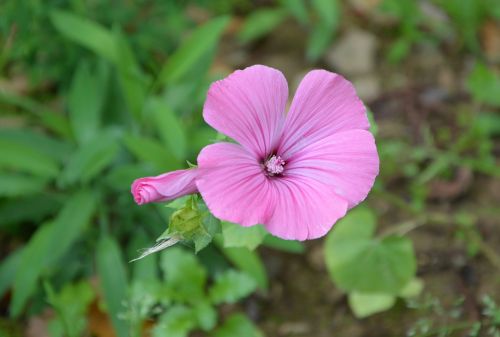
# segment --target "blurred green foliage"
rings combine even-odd
[[[57,313],[49,328],[54,336],[79,336],[86,329],[89,306],[97,300],[101,309],[108,312],[118,337],[139,336],[146,321],[154,319],[153,336],[186,336],[193,330],[201,330],[214,337],[263,335],[246,316],[234,312],[221,321],[217,306],[238,301],[256,291],[266,292],[269,281],[257,247],[263,245],[293,253],[303,253],[304,245],[271,237],[261,226],[246,228],[212,218],[203,223],[205,232],[188,233],[173,214],[186,211],[188,199],[164,205],[135,206],[128,190],[133,179],[186,167],[185,161],[194,162],[199,149],[216,139],[218,134],[204,123],[200,114],[209,83],[225,75],[210,70],[220,41],[236,15],[244,19],[234,38],[247,47],[264,39],[281,25],[291,22],[300,26],[307,36],[304,63],[318,67],[342,26],[346,3],[338,0],[311,0],[271,1],[269,6],[257,6],[250,0],[161,1],[145,0],[114,4],[104,1],[59,0],[41,1],[4,0],[0,5],[0,75],[6,78],[25,77],[30,85],[21,91],[0,89],[1,119],[9,122],[0,127],[0,224],[3,260],[0,265],[0,295],[11,292],[9,313],[13,319],[38,314],[49,304]],[[493,0],[474,1],[434,0],[434,4],[448,15],[451,25],[431,21],[423,12],[417,0],[384,0],[376,10],[394,17],[391,42],[384,51],[389,61],[397,63],[408,57],[415,46],[430,42],[438,45],[452,34],[460,47],[476,59],[465,86],[472,102],[457,113],[456,121],[461,133],[453,142],[446,138],[446,127],[438,135],[428,128],[423,143],[417,146],[404,139],[377,138],[382,165],[374,196],[386,199],[416,218],[425,211],[428,193],[426,184],[434,178],[448,179],[458,167],[493,176],[499,176],[492,138],[500,136],[500,77],[486,60],[477,36],[483,21],[500,18],[500,6]],[[377,213],[366,206],[350,213],[327,237],[324,253],[332,281],[347,294],[350,306],[359,318],[391,308],[398,298],[412,298],[423,288],[416,276],[415,258],[411,241],[402,233],[376,233]],[[196,257],[189,249],[169,248],[159,256],[153,255],[132,264],[124,263],[136,257],[138,249],[150,246],[164,229],[170,223],[167,235],[180,234],[184,245],[202,252]],[[476,238],[470,253],[479,251],[480,236],[465,215],[456,215],[460,236]],[[406,179],[408,201],[389,193],[386,186],[394,177]],[[207,215],[205,205],[198,200],[190,209]],[[187,13],[195,8],[201,13],[201,20]],[[99,281],[97,289],[88,282],[97,274]],[[377,126],[371,114],[373,131]]]

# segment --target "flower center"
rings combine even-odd
[[[265,161],[264,165],[267,172],[269,176],[272,176],[281,174],[284,170],[285,161],[280,157],[280,156],[274,155]]]

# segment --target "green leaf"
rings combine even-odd
[[[416,297],[422,292],[424,285],[423,281],[422,280],[418,278],[413,278],[415,279],[410,280],[403,288],[398,295],[399,296],[405,298],[411,298]]]
[[[16,197],[36,194],[43,190],[48,182],[46,178],[35,177],[16,174],[4,174],[0,173],[0,197]]]
[[[262,225],[257,225],[249,227],[244,227],[240,225],[228,222],[222,221],[222,233],[225,247],[245,247],[251,250],[255,249],[263,240],[267,233]]]
[[[152,112],[155,126],[158,135],[162,140],[166,146],[175,156],[179,160],[185,160],[187,153],[187,137],[183,126],[175,114],[166,103],[158,99],[152,99],[149,103],[149,108]]]
[[[263,337],[262,333],[255,325],[252,321],[248,319],[245,315],[241,314],[233,314],[227,318],[223,324],[223,325],[216,329],[211,335],[213,337]]]
[[[172,292],[172,299],[182,302],[195,303],[204,298],[204,289],[207,277],[205,269],[200,264],[194,255],[178,247],[172,247],[165,250],[161,256],[161,267],[163,271],[166,284]]]
[[[22,247],[9,254],[9,256],[2,261],[0,265],[0,298],[2,298],[5,293],[13,284],[14,278],[17,270],[18,270],[21,263],[24,250],[24,248]]]
[[[181,305],[176,305],[169,308],[165,313],[161,315],[159,322],[153,329],[153,337],[187,337],[190,331],[196,327],[197,321],[192,309]]]
[[[214,19],[203,25],[195,29],[191,36],[185,40],[179,48],[169,58],[161,71],[160,78],[160,83],[173,83],[183,79],[188,72],[199,62],[207,57],[211,57],[222,34],[229,21],[229,17],[220,17]]]
[[[86,314],[88,307],[95,297],[94,291],[91,285],[86,281],[82,281],[74,284],[69,283],[65,284],[61,291],[56,294],[50,286],[51,285],[46,284],[46,288],[49,302],[54,308],[57,315],[56,318],[65,329],[65,335],[72,337],[77,337],[82,335],[87,325],[87,321]]]
[[[355,292],[351,292],[353,293],[349,293],[348,300],[349,305],[354,314],[358,318],[364,318],[369,316],[373,314],[385,311],[389,309],[394,305],[396,301],[396,297],[394,295],[382,293],[368,293],[370,294]]]
[[[379,293],[398,294],[405,285],[414,277],[416,270],[416,263],[411,241],[407,238],[394,236],[378,239],[373,237],[375,226],[375,215],[367,208],[357,208],[336,224],[334,228],[328,235],[325,246],[325,255],[327,267],[332,278],[339,287],[346,291],[356,291],[364,293]]]
[[[26,128],[18,129],[0,129],[0,139],[4,139],[31,148],[31,149],[44,155],[50,157],[58,162],[63,162],[72,150],[72,146],[69,142],[65,142],[47,135],[41,132],[40,132]]]
[[[327,27],[324,23],[319,22],[314,25],[311,33],[308,40],[306,52],[306,56],[309,61],[316,61],[321,58],[326,50],[330,45],[333,38],[335,32]]]
[[[66,254],[69,249],[76,240],[81,237],[84,228],[88,225],[95,210],[95,201],[93,196],[90,192],[83,190],[69,198],[56,218],[51,222],[45,224],[40,227],[31,238],[24,250],[21,261],[21,266],[29,266],[29,268],[21,268],[16,271],[13,293],[13,298],[11,302],[10,308],[12,316],[18,316],[21,312],[27,299],[31,296],[42,273],[50,267],[54,266],[61,257]]]
[[[491,104],[489,105],[500,107],[500,76],[496,76],[492,69],[490,69],[484,64],[477,62],[474,67],[467,80],[467,86],[475,100],[482,103]]]
[[[328,30],[336,30],[339,23],[340,17],[340,11],[339,4],[337,0],[312,0],[312,5],[315,11],[320,18],[322,22]]]
[[[67,38],[91,50],[98,55],[106,59],[114,64],[118,64],[120,61],[120,56],[118,43],[113,35],[110,31],[98,24],[92,21],[65,11],[57,10],[53,10],[50,14],[50,16],[52,23],[59,32]]]
[[[127,135],[123,139],[125,145],[130,152],[137,158],[142,161],[148,162],[155,166],[155,168],[161,171],[165,171],[174,170],[180,168],[180,162],[157,141],[149,138]]]
[[[128,337],[129,324],[126,320],[120,319],[119,315],[125,311],[124,302],[127,298],[127,293],[128,289],[126,272],[119,246],[113,238],[104,235],[98,242],[96,254],[97,270],[100,277],[100,283],[105,303],[115,331],[118,337]]]
[[[50,195],[36,195],[33,196],[11,199],[0,204],[0,228],[8,224],[17,224],[29,221],[37,222],[49,215],[57,212],[61,205],[58,199]]]
[[[119,148],[117,138],[113,132],[103,132],[91,140],[85,145],[80,148],[73,154],[63,172],[61,177],[61,181],[67,184],[72,184],[78,181],[85,183],[89,182],[113,162],[118,152]]]
[[[279,3],[288,10],[301,24],[305,25],[309,23],[309,15],[308,10],[306,6],[305,0],[283,0]]]
[[[282,23],[288,14],[286,10],[279,8],[275,9],[262,9],[253,11],[247,18],[240,31],[238,35],[239,39],[243,42],[248,42],[259,38],[269,33],[280,24]]]
[[[222,240],[216,237],[215,241],[217,245],[221,250],[226,257],[237,267],[244,272],[253,278],[261,289],[266,290],[268,286],[267,274],[263,264],[258,254],[257,253],[246,248],[235,248],[223,247]]]
[[[207,301],[202,301],[194,305],[194,314],[197,320],[197,324],[201,329],[205,331],[209,331],[213,329],[217,323],[217,312],[215,308]]]
[[[42,177],[46,177],[48,178],[55,177],[59,171],[58,163],[51,157],[37,151],[29,146],[17,141],[4,139],[0,139],[0,148],[2,149],[2,153],[0,157],[0,169],[9,169],[18,170]]]
[[[214,304],[229,303],[234,303],[243,298],[251,294],[255,290],[257,285],[254,279],[245,273],[232,270],[228,270],[216,276],[214,285],[210,288],[209,295],[211,300]]]
[[[93,139],[96,135],[100,126],[101,113],[107,92],[107,85],[109,77],[109,69],[104,63],[100,63],[96,71],[93,72],[88,62],[81,61],[78,65],[75,75],[74,74],[68,97],[68,105],[70,121],[74,135],[80,144],[84,144]]]
[[[268,235],[264,237],[263,245],[276,249],[284,251],[290,253],[294,253],[299,254],[305,252],[305,247],[301,242],[292,240],[286,240],[276,237],[272,235]]]

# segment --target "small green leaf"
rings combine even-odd
[[[178,247],[171,247],[163,252],[161,256],[161,267],[163,271],[166,284],[172,292],[172,299],[182,302],[189,303],[195,303],[204,298],[204,289],[207,277],[205,269],[200,264],[194,255]]]
[[[95,297],[94,291],[91,285],[85,281],[80,282],[71,284],[71,283],[66,284],[59,293],[55,293],[48,283],[46,285],[49,303],[53,306],[57,315],[56,319],[65,329],[65,336],[73,337],[81,336],[87,325],[86,313],[89,305]]]
[[[14,279],[16,272],[18,269],[22,260],[22,257],[24,250],[23,246],[15,251],[9,254],[9,256],[3,260],[0,264],[0,297],[2,297],[5,293],[13,284]]]
[[[72,82],[68,97],[68,106],[71,126],[76,138],[80,144],[84,144],[93,139],[96,135],[100,126],[101,112],[107,91],[107,84],[109,76],[109,68],[102,62],[97,70],[93,72],[88,62],[81,61],[78,66]]]
[[[50,13],[50,16],[52,23],[59,32],[66,37],[71,40],[91,50],[100,56],[115,64],[118,64],[120,59],[120,54],[118,51],[118,44],[112,33],[108,30],[100,25],[92,21],[65,11],[55,10]]]
[[[398,295],[399,296],[405,298],[411,298],[416,297],[422,292],[424,285],[423,281],[422,280],[418,278],[413,278],[415,279],[410,280],[403,288]]]
[[[229,21],[229,17],[219,17],[212,20],[196,29],[168,59],[163,68],[160,75],[160,83],[172,83],[177,82],[183,78],[195,65],[203,59],[210,57],[213,53],[221,35]]]
[[[312,5],[314,9],[317,14],[321,19],[322,23],[325,25],[328,30],[336,30],[339,23],[340,17],[340,11],[339,4],[337,0],[313,0]]]
[[[351,292],[353,293],[349,293],[348,300],[349,305],[354,314],[358,318],[364,318],[369,316],[373,314],[385,311],[389,309],[394,305],[396,301],[396,297],[394,295],[382,293],[368,293],[370,294],[355,292]]]
[[[102,236],[98,242],[96,254],[97,268],[100,279],[100,283],[105,303],[115,331],[118,337],[128,337],[129,324],[126,320],[120,319],[119,315],[125,311],[124,302],[127,298],[127,293],[128,289],[126,272],[119,246],[114,239],[108,236]]]
[[[477,62],[474,67],[467,80],[467,86],[473,97],[476,101],[500,107],[500,76],[496,76],[492,69],[490,69],[484,64]]]
[[[267,233],[262,225],[257,225],[249,227],[244,227],[240,225],[222,221],[222,233],[225,247],[245,247],[251,250],[255,249],[263,240]]]
[[[207,301],[202,301],[194,305],[194,314],[197,320],[197,324],[201,329],[205,331],[209,331],[213,329],[217,322],[217,312],[213,306]]]
[[[245,273],[233,270],[229,270],[225,272],[217,275],[214,284],[210,289],[209,294],[211,300],[214,304],[229,303],[234,303],[252,293],[255,289],[257,285],[254,279]]]
[[[156,130],[159,136],[165,144],[176,157],[177,159],[182,160],[186,158],[187,144],[187,140],[186,133],[183,126],[175,114],[166,103],[156,99],[157,100],[152,99],[149,103],[149,108],[152,112]]]
[[[45,177],[49,178],[54,177],[58,174],[59,170],[58,164],[54,159],[47,155],[39,152],[33,148],[20,142],[0,138],[0,147],[2,150],[0,157],[0,169],[9,169],[23,171],[41,177]]]
[[[165,313],[161,315],[159,322],[153,329],[153,337],[187,337],[190,331],[196,327],[197,323],[197,319],[192,309],[181,305],[176,305],[167,309]]]
[[[306,52],[306,56],[308,60],[314,62],[321,58],[326,50],[330,45],[334,36],[335,32],[334,30],[330,29],[322,22],[317,22],[313,27],[313,29],[309,36]]]
[[[170,153],[165,148],[165,147],[155,140],[149,138],[127,135],[123,139],[125,145],[132,154],[140,160],[150,163],[155,166],[156,169],[163,171],[174,170],[180,168],[179,161]]]
[[[255,325],[252,321],[248,319],[245,315],[241,314],[233,314],[227,318],[223,324],[223,325],[216,329],[211,335],[213,337],[263,337],[262,333]]]
[[[241,41],[245,43],[259,38],[269,33],[276,27],[283,22],[287,15],[288,14],[286,10],[279,8],[275,9],[264,9],[253,11],[247,18],[243,26],[240,31],[238,36]]]
[[[325,255],[327,267],[332,278],[339,287],[346,291],[356,291],[364,293],[385,293],[397,295],[406,284],[414,277],[416,270],[416,263],[411,240],[403,237],[391,236],[380,239],[372,238],[375,227],[375,217],[368,208],[357,208],[336,224],[333,230],[328,235],[325,246]]]
[[[253,278],[261,289],[266,290],[268,286],[267,274],[263,264],[257,252],[252,251],[246,248],[235,248],[223,247],[222,239],[216,237],[215,242],[222,252],[234,265],[247,274]]]
[[[299,254],[305,252],[305,247],[301,242],[292,240],[286,240],[276,237],[272,235],[268,235],[264,237],[263,245],[279,250],[286,251],[284,252]]]
[[[309,21],[309,15],[305,0],[281,0],[280,2],[282,6],[286,8],[301,24],[306,25]]]
[[[18,174],[4,174],[0,173],[0,197],[15,197],[31,195],[41,192],[44,189],[48,182],[46,178],[35,177],[22,175]]]
[[[61,177],[61,181],[66,184],[72,184],[78,181],[86,184],[94,178],[114,161],[119,149],[117,137],[111,132],[103,132],[91,140],[85,145],[74,152],[63,172]]]

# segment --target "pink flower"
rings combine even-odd
[[[339,75],[322,70],[314,70],[307,74],[298,88],[288,113],[285,114],[288,92],[287,82],[280,71],[265,66],[257,65],[233,73],[226,78],[211,85],[203,111],[204,120],[217,130],[235,140],[239,144],[223,142],[206,146],[198,156],[198,169],[195,181],[198,189],[211,212],[218,218],[245,226],[263,224],[272,235],[287,239],[306,240],[320,237],[326,234],[337,220],[345,215],[347,211],[365,199],[378,173],[379,161],[374,139],[369,130],[369,124],[364,106],[357,96],[352,84]],[[153,197],[143,202],[158,200],[152,192]],[[193,187],[186,193],[193,193]]]
[[[189,169],[185,170],[179,170],[167,173],[154,177],[146,177],[134,180],[131,189],[135,202],[140,205],[151,202],[172,200],[187,194],[197,193],[195,178],[197,173],[197,169]]]

